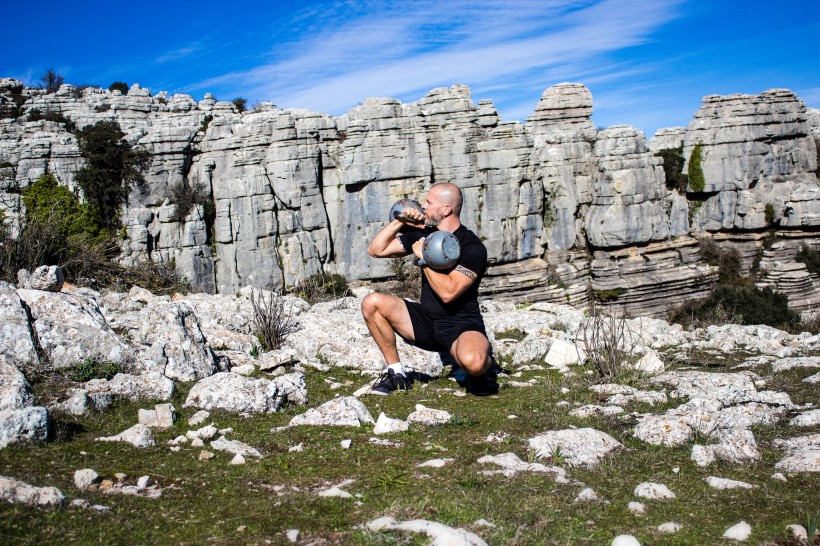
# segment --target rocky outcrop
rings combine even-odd
[[[126,93],[65,85],[56,93],[25,89],[13,80],[2,80],[0,100],[24,92],[23,111],[59,112],[81,127],[104,119],[118,120],[131,143],[146,147],[153,156],[146,193],[134,192],[124,212],[123,260],[129,264],[148,259],[170,262],[200,291],[232,294],[246,285],[269,289],[294,284],[318,272],[339,273],[356,282],[390,277],[388,261],[367,259],[367,241],[384,225],[390,204],[398,198],[420,196],[434,182],[453,181],[463,188],[467,202],[462,220],[486,242],[491,264],[484,286],[487,297],[584,305],[590,297],[615,303],[627,313],[659,315],[686,299],[706,295],[715,281],[715,271],[702,263],[694,238],[708,234],[744,249],[744,265],[749,271],[768,233],[785,239],[800,231],[800,245],[820,246],[815,235],[820,219],[817,148],[820,118],[789,91],[775,89],[756,95],[708,96],[688,127],[660,130],[648,144],[642,132],[626,125],[597,130],[592,121],[592,94],[580,83],[562,83],[546,89],[527,123],[503,123],[491,101],[474,102],[465,85],[434,89],[417,102],[406,104],[390,98],[369,98],[340,118],[296,109],[280,110],[265,102],[250,112],[238,113],[232,104],[207,97],[198,102],[186,95],[154,95],[136,84]],[[49,171],[72,190],[82,161],[74,137],[58,122],[0,119],[0,201],[14,216],[20,213],[19,189]],[[786,292],[795,309],[811,308],[817,295],[813,274],[795,272],[793,244],[776,265],[767,262],[759,281]],[[681,147],[687,162],[698,145],[705,185],[682,194],[667,188],[658,150]],[[175,221],[168,188],[183,183],[202,188],[214,201],[214,220],[198,205],[181,221]]]

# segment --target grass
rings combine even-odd
[[[155,432],[157,447],[139,450],[126,444],[94,442],[95,437],[115,434],[136,423],[137,408],[154,406],[150,403],[119,403],[109,411],[78,418],[53,414],[55,439],[42,445],[14,445],[0,451],[0,473],[39,486],[56,485],[71,499],[80,498],[112,508],[109,516],[70,508],[50,510],[0,503],[0,542],[7,544],[287,544],[285,530],[299,528],[303,544],[427,544],[427,537],[390,532],[370,532],[359,526],[385,514],[400,520],[421,518],[471,530],[490,544],[608,544],[616,534],[632,533],[644,544],[718,544],[725,529],[743,519],[753,526],[752,544],[785,540],[785,525],[805,522],[805,514],[817,512],[820,487],[815,475],[795,476],[785,484],[769,478],[782,454],[770,447],[774,438],[817,432],[815,428],[797,432],[784,425],[754,429],[764,461],[745,466],[714,465],[701,469],[689,460],[691,445],[675,448],[652,447],[631,438],[631,423],[620,418],[580,419],[566,415],[573,406],[599,402],[582,377],[564,377],[554,372],[524,372],[517,380],[539,377],[537,385],[523,388],[502,388],[500,396],[484,398],[456,397],[444,389],[457,386],[442,378],[401,395],[363,398],[374,418],[382,411],[393,418],[405,418],[418,403],[454,414],[450,424],[429,428],[413,425],[408,432],[384,436],[403,447],[370,445],[371,428],[305,427],[270,432],[306,409],[294,406],[276,414],[246,418],[214,411],[208,422],[235,429],[229,436],[259,448],[265,456],[238,467],[227,464],[233,456],[218,451],[210,461],[198,461],[200,449],[184,445],[177,454],[169,451],[166,441],[188,430],[187,420],[197,409],[181,407],[191,385],[179,384],[173,402],[180,418],[171,430]],[[477,458],[511,451],[528,461],[528,438],[547,431],[571,426],[596,428],[614,436],[626,447],[594,469],[568,469],[570,476],[588,485],[611,504],[572,502],[581,489],[579,485],[557,485],[550,476],[523,473],[512,478],[481,476]],[[77,491],[73,484],[74,470],[93,467],[105,479],[123,471],[129,484],[147,473],[166,489],[159,500]],[[312,406],[356,389],[368,380],[356,373],[335,368],[327,373],[308,370],[307,381]],[[665,483],[678,497],[665,502],[647,501],[648,514],[636,517],[626,509],[636,485],[644,480]],[[778,375],[779,387],[795,393],[795,403],[818,397],[800,381],[810,370],[794,370]],[[703,482],[710,475],[743,480],[759,486],[749,491],[716,491]],[[349,479],[356,481],[342,488],[358,497],[353,499],[320,498],[316,492]],[[673,520],[684,526],[678,534],[664,536],[655,530],[659,524]],[[443,468],[415,468],[418,463],[443,456],[455,460]],[[505,443],[485,443],[488,433],[508,432]],[[354,385],[331,391],[325,378],[341,382],[352,380]],[[494,529],[472,525],[481,517],[497,525]],[[352,439],[351,449],[341,449],[340,440]],[[664,411],[636,406],[627,411]],[[290,447],[302,443],[303,452],[289,452]],[[572,407],[555,407],[560,400],[568,400]],[[49,388],[43,381],[35,389]]]

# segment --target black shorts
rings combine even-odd
[[[457,317],[438,319],[431,319],[424,311],[420,303],[404,300],[413,326],[415,340],[409,340],[401,336],[403,340],[409,344],[428,351],[449,352],[453,344],[462,333],[469,331],[478,331],[486,337],[486,332],[483,320],[480,316],[474,317]]]

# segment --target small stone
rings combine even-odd
[[[711,446],[706,446],[694,445],[691,452],[690,460],[694,461],[699,467],[705,467],[716,461],[716,458],[713,450]]]
[[[612,540],[611,546],[641,546],[640,542],[632,535],[619,535]]]
[[[324,497],[354,498],[351,494],[341,489],[337,485],[317,493],[319,497]]]
[[[740,488],[745,489],[752,489],[754,486],[745,482],[711,476],[708,476],[705,480],[710,487],[721,490],[727,490]]]
[[[416,404],[415,411],[409,414],[407,420],[408,423],[414,423],[432,426],[448,423],[452,419],[452,415],[448,411],[428,408],[421,404]]]
[[[210,417],[210,413],[204,410],[200,410],[195,413],[189,418],[188,422],[189,426],[195,426],[202,423]]]
[[[243,532],[246,530],[247,526],[246,525],[242,525],[238,527],[237,527],[236,531],[239,532]]]
[[[109,479],[105,479],[100,482],[100,487],[103,489],[109,489],[113,487],[114,486],[114,482],[113,481]]]
[[[298,445],[289,447],[289,452],[299,452],[304,451],[304,448],[303,443],[299,443]]]
[[[442,468],[447,464],[455,460],[451,458],[441,458],[437,459],[434,459],[426,461],[415,466],[420,467]]]
[[[379,416],[373,429],[373,433],[378,435],[395,432],[402,432],[408,430],[409,426],[408,422],[398,419],[393,419],[388,417],[382,412]]]
[[[580,492],[576,498],[574,502],[596,502],[600,500],[596,492],[591,488],[587,487]]]
[[[139,409],[138,412],[138,423],[150,427],[158,427],[157,414],[155,410]]]
[[[340,442],[341,447],[346,450],[347,449],[349,449],[352,443],[353,442],[349,439],[345,439]]]
[[[174,452],[178,452],[182,449],[178,446],[172,446],[168,449],[171,451]]]
[[[296,543],[299,541],[300,537],[300,531],[297,529],[291,529],[286,532],[286,536],[288,540],[292,543]]]
[[[93,484],[99,481],[99,475],[92,469],[81,469],[74,472],[74,482],[76,487],[80,490],[84,490]]]
[[[496,528],[497,526],[483,518],[480,519],[475,521],[473,524],[475,526],[491,528]]]
[[[667,522],[658,526],[657,529],[660,533],[671,534],[680,531],[681,525],[677,523],[673,522]]]
[[[786,527],[786,531],[787,535],[792,537],[797,540],[806,543],[808,542],[808,534],[806,528],[801,525],[795,524],[791,524]]]
[[[778,472],[771,475],[771,478],[785,483],[788,482],[787,477],[783,474]]]
[[[680,467],[674,467],[673,466],[672,471],[674,474],[678,474],[680,471]]]
[[[198,438],[194,438],[191,442],[191,446],[194,447],[204,447],[205,444],[204,444],[203,440],[197,437]]]
[[[141,489],[143,489],[147,487],[153,483],[150,477],[146,475],[141,477],[140,477],[137,482],[137,487]]]
[[[665,485],[651,482],[643,482],[636,487],[633,494],[638,497],[654,500],[676,498],[675,494]]]
[[[172,427],[176,419],[175,407],[171,404],[167,403],[165,404],[159,404],[155,406],[157,425],[158,428],[165,429]]]
[[[75,499],[71,501],[70,506],[74,508],[87,509],[89,509],[91,506],[90,502],[84,499]]]
[[[119,481],[121,481],[127,478],[127,474],[120,472],[118,472],[114,474],[114,477]]]
[[[198,458],[200,460],[207,460],[213,458],[215,455],[211,452],[204,450],[202,450],[199,455]]]
[[[742,521],[737,524],[731,527],[724,532],[723,537],[739,541],[744,541],[751,535],[752,531],[751,526],[744,521]]]
[[[235,465],[242,465],[246,463],[246,461],[244,457],[243,457],[241,453],[237,453],[234,457],[230,462],[230,464]]]
[[[220,429],[218,431],[220,435],[225,435],[229,434],[233,432],[233,428],[231,427],[226,427],[228,428]]]
[[[637,515],[641,515],[646,513],[646,507],[643,503],[632,501],[628,503],[628,508],[630,512]]]
[[[204,441],[208,441],[212,439],[217,436],[219,432],[217,428],[212,424],[196,430],[189,430],[186,434],[186,436],[192,439],[196,438],[200,438]]]

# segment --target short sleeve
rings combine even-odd
[[[398,237],[404,248],[407,253],[413,253],[412,247],[415,243],[426,235],[424,231],[420,230],[413,230],[406,233],[400,234]]]
[[[462,266],[476,274],[477,276],[482,277],[486,271],[487,261],[487,254],[486,247],[478,240],[468,242],[462,246],[461,253],[461,257],[458,265]]]

